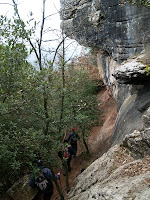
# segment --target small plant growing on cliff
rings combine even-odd
[[[150,8],[150,0],[121,0],[119,1],[121,5],[122,4],[130,3],[134,5],[140,5],[145,6]]]
[[[150,45],[148,46],[147,46],[145,50],[145,54],[144,57],[143,57],[138,61],[144,64],[145,66],[144,70],[148,73],[146,75],[148,76],[150,73]]]
[[[145,75],[149,75],[150,73],[150,66],[149,65],[145,65],[147,66],[143,69],[147,71],[147,74]]]

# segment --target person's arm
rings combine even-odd
[[[51,180],[53,180],[53,177],[50,169],[46,168],[45,167],[43,172],[46,177],[47,178]]]
[[[35,180],[33,173],[30,178],[29,185],[29,186],[33,188],[34,187],[36,186],[35,181]]]
[[[46,168],[45,168],[44,172],[46,175],[48,179],[53,180],[53,177],[50,169]],[[55,178],[58,179],[60,178],[60,174],[59,176],[60,173],[56,174],[55,173]]]
[[[55,178],[58,179],[60,179],[60,173],[56,173],[58,174],[55,174]]]

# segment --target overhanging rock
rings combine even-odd
[[[112,56],[114,60],[121,62],[144,49],[146,43],[150,43],[150,19],[149,21],[150,15],[149,8],[142,6],[134,6],[131,4],[122,4],[117,0],[60,0],[61,6],[61,16],[62,22],[61,27],[68,36],[75,39],[82,45],[102,50]]]

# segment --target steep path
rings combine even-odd
[[[102,89],[98,94],[98,97],[99,107],[102,112],[101,119],[100,117],[100,122],[103,121],[102,126],[93,127],[93,128],[90,133],[90,135],[88,141],[89,148],[91,153],[91,157],[87,157],[82,153],[82,149],[79,143],[78,147],[79,145],[77,157],[72,159],[71,164],[72,169],[69,175],[69,179],[70,185],[72,188],[74,179],[80,174],[82,170],[88,167],[92,162],[98,158],[111,147],[111,140],[114,127],[115,120],[117,115],[117,110],[115,102],[112,95],[110,91],[105,88],[106,89]],[[63,175],[61,175],[61,187],[64,193],[64,196],[66,196],[65,187],[65,179]],[[52,200],[58,200],[60,199],[56,190],[57,189],[54,189],[54,193],[52,197]]]

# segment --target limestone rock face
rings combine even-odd
[[[123,102],[123,103],[119,109],[118,114],[115,125],[115,127],[113,135],[113,142],[114,144],[121,143],[125,135],[131,134],[134,130],[142,130],[144,126],[147,126],[148,127],[149,123],[147,118],[149,118],[149,116],[147,113],[150,106],[150,85],[148,84],[140,87],[141,86],[135,87],[136,86],[130,88],[132,89],[130,91]],[[145,123],[143,119],[145,119],[147,124],[147,125]]]
[[[146,155],[150,155],[150,107],[149,107],[146,113],[142,117],[143,122],[143,126],[142,130],[135,130],[132,134],[126,135],[123,141],[123,146],[127,147],[132,153],[133,156],[136,157],[144,157]]]
[[[146,200],[150,199],[150,111],[150,78],[143,69],[146,65],[139,61],[138,53],[141,53],[150,42],[150,9],[142,6],[135,6],[121,3],[117,0],[60,0],[61,4],[61,16],[62,22],[61,27],[68,36],[76,40],[82,45],[94,48],[97,50],[98,65],[99,73],[105,84],[112,90],[117,106],[118,114],[113,135],[113,145],[111,149],[100,158],[98,159],[76,178],[74,185],[68,196],[68,200],[118,200]]]
[[[141,117],[144,125],[142,130],[136,130],[132,133],[125,136],[121,145],[116,145],[109,149],[109,151],[102,156],[93,163],[81,174],[75,179],[74,186],[68,196],[68,200],[90,200],[94,199],[101,200],[126,200],[124,199],[133,200],[146,200],[150,199],[150,125],[149,127],[150,119],[150,106],[142,117]]]
[[[12,199],[15,200],[32,200],[35,196],[37,193],[37,189],[33,189],[30,187],[29,186],[29,176],[27,175],[21,179],[12,186],[7,192]]]
[[[118,0],[64,0],[60,0],[61,6],[61,16],[62,22],[61,26],[69,37],[76,39],[79,43],[85,46],[92,47],[96,48],[112,56],[114,60],[121,62],[125,60],[136,53],[141,51],[146,43],[150,42],[150,37],[147,37],[150,32],[150,15],[149,8],[144,7],[140,6],[136,6],[125,4],[120,4]]]
[[[113,75],[117,81],[118,83],[127,84],[134,84],[138,85],[146,83],[149,81],[150,81],[150,76],[148,76],[146,70],[144,70],[146,65],[139,61],[142,56],[144,56],[144,54],[141,54],[141,56],[132,58],[133,59],[128,59],[126,63],[126,61],[122,63],[121,64],[118,68],[117,66],[116,68]]]
[[[143,131],[139,131],[135,130],[132,134],[126,135],[125,139],[123,141],[123,145],[130,149],[130,152],[131,150],[133,156],[138,157],[143,157],[145,155],[150,155],[150,128],[148,128]]]
[[[139,62],[140,56],[135,56],[139,52],[141,52],[150,42],[150,9],[143,6],[134,6],[130,4],[122,4],[117,0],[61,0],[61,14],[62,22],[61,26],[67,35],[77,40],[80,44],[97,49],[98,67],[101,78],[104,82],[112,91],[117,105],[118,115],[113,136],[113,145],[122,142],[124,136],[131,133],[135,130],[143,128],[143,122],[141,118],[147,110],[150,104],[150,74],[148,77],[144,71],[145,65],[141,62]],[[132,58],[131,59],[131,55],[136,57]]]
[[[150,164],[150,157],[148,156],[142,159],[138,160],[134,160],[131,156],[129,151],[125,148],[118,146],[120,145],[115,145],[106,153],[102,157],[98,159],[91,165],[81,174],[77,177],[74,183],[74,186],[70,192],[68,196],[68,200],[95,200],[93,199],[102,200],[122,200],[126,199],[135,200],[146,200],[150,199],[150,170],[149,172]]]

